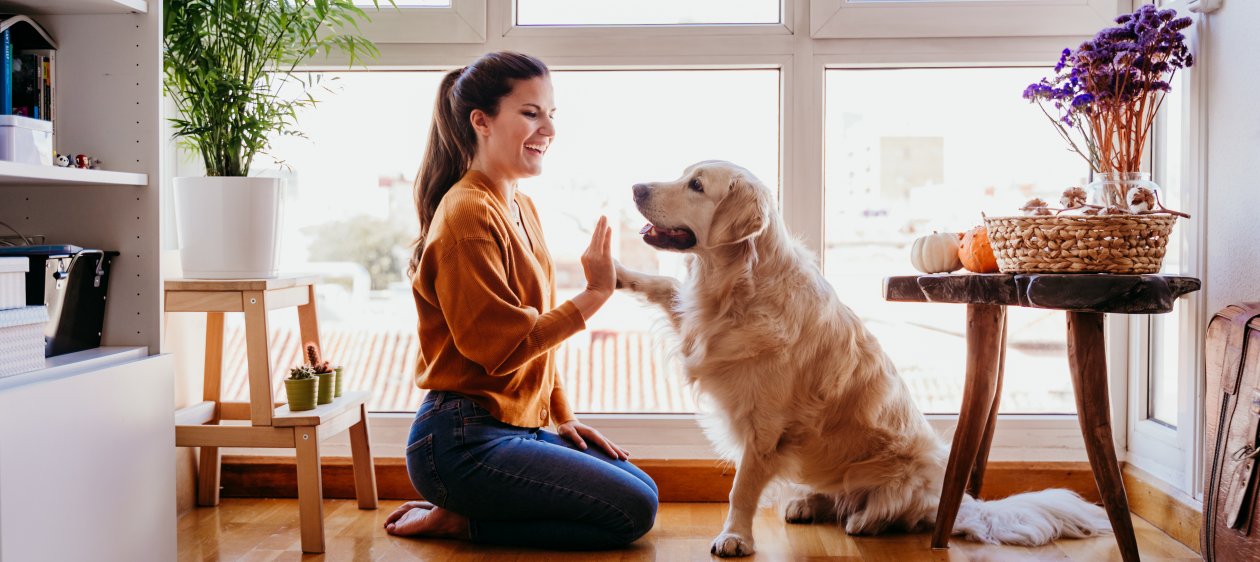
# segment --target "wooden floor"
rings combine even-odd
[[[610,552],[559,552],[478,546],[458,541],[392,538],[382,530],[383,519],[402,501],[382,501],[378,510],[359,510],[353,500],[325,500],[326,555],[302,555],[299,544],[297,500],[224,498],[218,508],[197,508],[180,518],[178,525],[179,561],[241,560],[256,561],[289,560],[372,561],[530,561],[673,561],[718,560],[708,554],[709,542],[720,529],[728,506],[722,503],[663,503],[653,530],[629,548]],[[850,537],[835,525],[787,525],[776,512],[764,507],[754,522],[758,553],[747,560],[865,560],[899,562],[923,561],[986,562],[1055,561],[1103,562],[1121,559],[1112,537],[1078,540],[1065,540],[1040,548],[1000,547],[955,540],[948,551],[931,551],[927,534]],[[1144,562],[1200,561],[1192,551],[1135,516],[1138,543]]]

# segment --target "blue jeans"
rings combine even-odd
[[[592,444],[583,452],[553,432],[504,424],[467,397],[448,391],[431,391],[419,408],[408,439],[406,461],[411,482],[425,499],[438,506],[468,517],[473,542],[558,549],[600,549],[624,546],[644,535],[652,527],[658,506],[658,490],[651,478],[627,461],[616,460]]]

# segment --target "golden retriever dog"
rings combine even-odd
[[[712,541],[711,552],[720,556],[747,556],[755,551],[751,525],[764,488],[776,478],[806,492],[786,504],[787,522],[840,521],[849,534],[873,534],[888,529],[929,529],[935,519],[949,450],[919,411],[889,358],[858,316],[838,299],[810,252],[789,234],[777,213],[773,193],[747,170],[727,162],[707,161],[693,165],[676,181],[634,185],[634,202],[649,223],[641,232],[645,242],[659,249],[690,253],[687,281],[630,271],[617,264],[618,285],[664,308],[680,338],[680,351],[688,381],[715,411],[702,413],[703,426],[720,453],[737,464],[728,517],[720,534]],[[954,533],[988,543],[1040,545],[1060,537],[1089,537],[1110,531],[1105,511],[1067,490],[1048,490],[987,502],[964,497]]]

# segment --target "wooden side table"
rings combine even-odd
[[[198,481],[198,506],[214,506],[219,504],[220,447],[295,448],[302,550],[313,554],[325,551],[319,445],[320,440],[349,429],[356,494],[360,509],[376,509],[377,491],[369,441],[366,402],[369,392],[347,392],[330,403],[311,410],[291,412],[286,405],[275,402],[270,364],[267,311],[297,306],[301,341],[319,343],[314,290],[315,276],[249,280],[166,280],[165,285],[165,312],[206,312],[206,345],[203,402],[176,412],[176,446],[201,448]],[[245,314],[249,402],[223,402],[220,397],[225,312],[241,312]],[[219,425],[220,420],[249,420],[249,425]]]
[[[885,278],[884,297],[888,301],[954,303],[967,304],[967,367],[962,406],[949,457],[932,542],[934,548],[947,548],[964,491],[974,496],[980,491],[997,416],[1004,366],[1007,305],[1067,311],[1068,356],[1080,424],[1090,464],[1124,562],[1140,560],[1125,490],[1112,439],[1103,327],[1105,313],[1150,314],[1170,312],[1177,297],[1201,288],[1198,278],[1158,275],[1056,274],[935,274]]]

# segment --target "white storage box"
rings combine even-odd
[[[0,115],[0,160],[29,164],[52,165],[53,159],[52,126],[51,122],[17,115]]]
[[[45,346],[44,333],[47,320],[47,310],[45,306],[30,306],[16,309],[0,310],[0,378],[43,368],[45,363]]]
[[[0,310],[25,307],[26,303],[25,279],[29,266],[29,257],[0,257]]]

